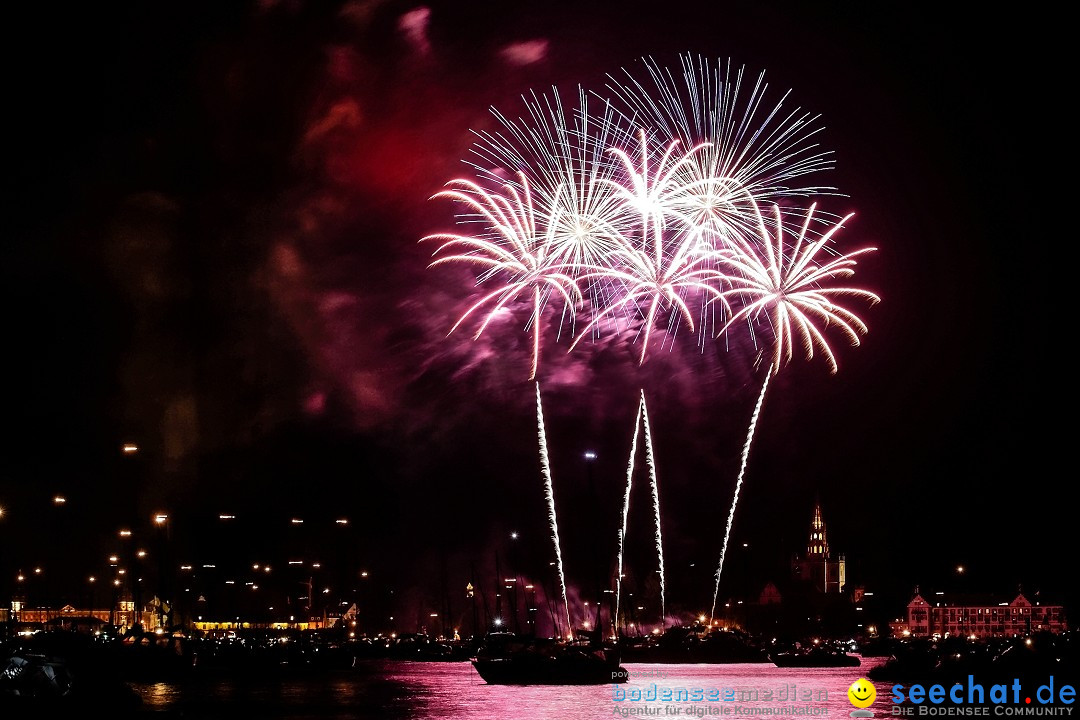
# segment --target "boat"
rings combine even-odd
[[[640,638],[625,638],[619,643],[622,650],[621,660],[633,663],[691,664],[762,663],[770,662],[768,655],[747,636],[737,631],[713,629],[699,624],[688,626],[677,626],[666,629],[663,634],[644,636]]]
[[[773,663],[778,667],[792,668],[803,667],[813,668],[820,667],[857,667],[861,665],[861,660],[857,656],[851,655],[840,649],[813,647],[813,648],[774,653],[769,656]]]
[[[471,661],[478,674],[489,684],[498,685],[593,685],[627,683],[630,674],[619,664],[618,654],[612,648],[605,647],[590,640],[583,642],[570,642],[553,639],[544,640],[518,636],[512,633],[489,633],[477,654]]]

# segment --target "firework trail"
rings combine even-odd
[[[618,639],[618,622],[621,597],[621,589],[623,573],[623,556],[628,520],[633,474],[637,449],[638,438],[641,425],[640,421],[644,400],[643,394],[635,415],[635,427],[631,445],[627,471],[627,477],[622,510],[622,523],[618,540],[616,585],[615,596],[615,609],[613,621],[615,638]]]
[[[833,152],[821,149],[817,138],[824,128],[819,117],[796,108],[787,112],[783,107],[791,91],[784,92],[774,104],[770,99],[764,71],[751,80],[743,67],[733,68],[731,62],[684,54],[679,56],[680,69],[670,69],[649,58],[642,58],[644,73],[623,68],[620,78],[609,74],[607,88],[622,109],[624,123],[643,124],[658,131],[658,137],[679,140],[686,148],[708,142],[708,148],[679,169],[675,178],[679,190],[672,199],[676,208],[693,219],[702,232],[717,238],[734,234],[754,236],[756,229],[753,209],[746,202],[746,192],[757,201],[837,193],[834,187],[805,183],[803,177],[834,168]]]
[[[855,297],[868,300],[873,304],[881,300],[877,295],[867,290],[843,286],[831,287],[829,282],[853,276],[857,256],[876,250],[867,248],[817,262],[816,257],[851,215],[834,224],[819,238],[811,241],[807,237],[815,206],[811,204],[795,241],[789,248],[785,248],[779,208],[774,206],[776,221],[774,235],[769,232],[758,210],[760,244],[736,240],[730,242],[730,251],[723,254],[723,260],[732,267],[732,287],[723,294],[742,298],[743,304],[718,334],[724,333],[739,319],[748,318],[755,322],[762,315],[771,327],[774,336],[772,361],[766,373],[751,420],[742,452],[740,469],[716,573],[711,617],[715,612],[721,575],[735,512],[754,435],[771,377],[793,358],[796,337],[800,338],[808,360],[813,358],[815,347],[820,350],[834,375],[838,370],[835,356],[817,322],[825,328],[835,326],[857,347],[860,343],[860,335],[868,331],[862,320],[849,310],[836,303],[840,297]]]
[[[621,594],[624,549],[628,523],[628,515],[639,432],[644,429],[646,460],[646,465],[649,471],[655,526],[655,540],[658,558],[660,581],[660,597],[662,626],[666,619],[665,577],[658,484],[655,466],[651,433],[644,393],[642,389],[638,408],[635,417],[635,428],[632,440],[627,471],[627,478],[622,509],[622,522],[619,538],[617,557],[617,569],[615,599],[615,614],[616,638]]]
[[[694,292],[711,301],[727,302],[720,289],[726,278],[714,265],[713,252],[700,252],[697,238],[680,226],[686,220],[673,211],[670,201],[674,186],[673,174],[704,146],[697,146],[676,160],[677,141],[670,142],[655,164],[655,171],[650,169],[650,152],[647,134],[643,131],[639,132],[640,166],[636,166],[627,153],[617,148],[610,150],[623,164],[625,178],[618,183],[610,182],[624,203],[640,215],[640,243],[626,238],[609,254],[608,265],[589,269],[580,279],[600,277],[623,283],[624,289],[620,298],[599,310],[569,347],[572,351],[589,331],[607,316],[628,308],[646,306],[641,327],[642,347],[638,364],[643,364],[654,324],[660,311],[670,307],[669,328],[674,325],[678,317],[685,319],[691,331],[695,330],[695,321],[683,296]]]
[[[740,465],[732,503],[727,520],[721,552],[717,570],[715,574],[715,580],[713,598],[710,613],[710,625],[714,618],[718,596],[720,579],[725,560],[735,513],[748,461],[750,447],[772,373],[771,369],[766,375],[753,412],[744,444],[742,449]]]
[[[644,391],[641,391],[641,419],[644,429],[647,466],[649,470],[650,482],[653,504],[655,528],[655,542],[658,556],[661,614],[661,627],[666,627],[665,575],[661,523],[660,505],[657,476],[654,458],[651,433],[645,400]]]
[[[539,383],[536,383],[536,402],[539,449],[542,473],[544,480],[544,489],[555,552],[557,571],[561,594],[566,616],[568,637],[572,634],[565,578],[553,491],[553,487],[548,454]]]
[[[523,294],[531,295],[531,314],[525,328],[532,328],[532,363],[529,380],[535,379],[538,368],[540,350],[541,316],[551,292],[559,294],[570,312],[583,298],[574,278],[562,272],[552,263],[549,241],[543,238],[538,225],[529,185],[523,174],[520,178],[521,190],[508,183],[503,186],[504,194],[486,190],[475,182],[460,179],[449,182],[450,189],[435,194],[463,204],[468,211],[461,216],[464,222],[480,223],[482,230],[475,234],[437,233],[421,239],[443,241],[432,255],[439,256],[428,267],[451,263],[463,263],[479,267],[477,285],[498,276],[504,283],[477,301],[464,312],[451,329],[451,334],[475,312],[487,306],[487,312],[473,339],[479,338],[491,321]]]

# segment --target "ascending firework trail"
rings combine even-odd
[[[544,480],[545,495],[555,552],[557,571],[567,624],[567,638],[572,637],[572,626],[570,620],[565,578],[553,491],[553,487],[548,454],[545,427],[543,417],[539,383],[536,383],[536,402],[539,446],[541,469]]]
[[[615,609],[613,621],[616,639],[618,635],[618,622],[621,593],[625,539],[627,531],[630,499],[639,432],[644,427],[645,439],[646,464],[649,471],[655,528],[655,541],[658,558],[660,585],[660,614],[662,627],[666,625],[665,576],[658,483],[653,450],[653,446],[644,393],[642,390],[635,418],[635,430],[632,438],[622,510],[622,523],[618,538],[617,567],[615,599]]]

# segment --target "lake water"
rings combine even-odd
[[[885,659],[864,658],[861,667],[790,669],[766,664],[623,664],[630,673],[630,682],[618,685],[584,686],[499,686],[486,684],[468,662],[447,663],[373,662],[359,669],[298,677],[201,678],[181,685],[165,683],[135,685],[147,714],[183,718],[258,718],[380,720],[590,720],[613,717],[693,718],[726,716],[734,720],[782,715],[795,719],[820,717],[847,718],[853,709],[846,696],[849,685]],[[887,717],[885,683],[877,683],[878,698],[873,707],[878,718]],[[615,699],[622,692],[627,699]]]

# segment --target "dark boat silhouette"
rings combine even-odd
[[[765,652],[746,636],[737,631],[717,630],[696,624],[691,626],[677,626],[669,628],[661,635],[636,638],[626,638],[619,644],[622,649],[621,660],[634,663],[661,663],[665,664],[700,663],[722,664],[727,663],[769,663],[770,659]]]
[[[489,633],[472,663],[477,672],[488,684],[507,685],[593,685],[613,683],[625,683],[628,679],[628,672],[620,666],[616,651],[589,640],[582,642],[566,642],[553,639],[540,639],[518,636],[511,633]]]
[[[848,654],[840,649],[815,646],[809,649],[801,649],[771,654],[770,658],[776,667],[857,667],[861,665],[861,661],[858,657]]]

